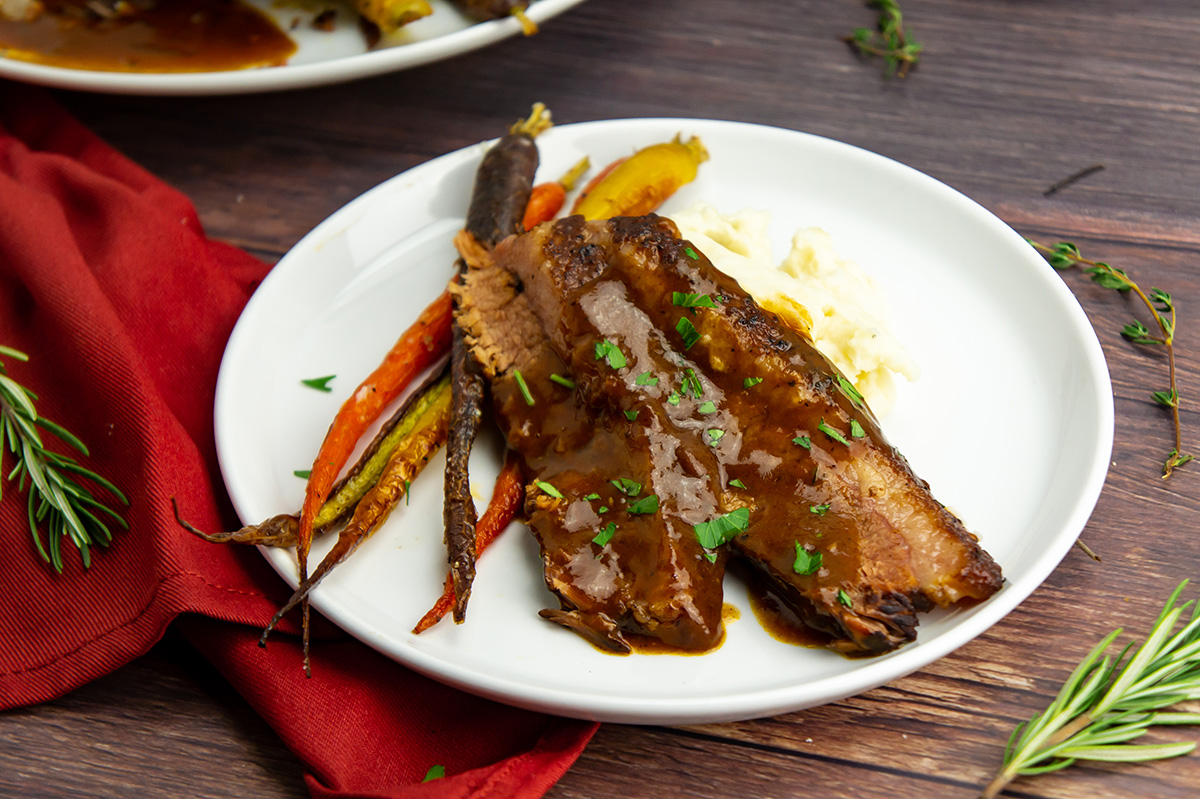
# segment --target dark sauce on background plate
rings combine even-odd
[[[120,3],[120,12],[107,17],[99,16],[80,0],[44,0],[44,10],[33,21],[16,21],[0,18],[0,56],[39,64],[85,70],[133,72],[199,72],[222,71],[283,64],[296,51],[296,44],[264,13],[238,0],[159,0],[155,3],[135,6]]]

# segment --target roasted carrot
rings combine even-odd
[[[526,207],[522,227],[526,230],[530,230],[538,224],[553,219],[565,203],[566,194],[573,189],[574,185],[590,167],[590,160],[585,156],[561,177],[556,181],[539,184],[534,186],[528,203]]]
[[[634,216],[646,214],[655,210],[681,186],[694,180],[699,166],[709,155],[697,137],[693,137],[685,142],[678,136],[672,141],[649,146],[618,162],[589,186],[574,205],[572,211],[590,220],[627,215]]]
[[[476,525],[476,536],[475,547],[477,556],[482,553],[517,516],[524,494],[524,488],[519,461],[514,452],[510,451],[501,470],[497,476],[491,501]],[[418,634],[432,627],[453,607],[455,599],[453,575],[448,572],[443,594],[413,629],[413,633]]]
[[[400,443],[390,457],[379,480],[359,501],[349,522],[339,533],[338,540],[311,576],[303,579],[290,599],[273,617],[262,634],[259,645],[264,645],[272,629],[284,615],[298,604],[306,601],[311,591],[332,569],[346,558],[383,523],[428,461],[445,442],[450,422],[450,376],[444,375],[424,392],[412,400],[399,426],[403,432]],[[307,651],[305,657],[307,670]]]
[[[451,348],[452,302],[449,292],[443,292],[402,335],[381,363],[342,405],[329,429],[314,461],[307,484],[297,532],[297,553],[301,583],[308,581],[307,558],[311,545],[314,520],[319,510],[324,504],[335,479],[367,427],[376,420],[385,407],[397,397],[415,376],[441,358]],[[308,604],[304,600],[303,633],[306,671],[308,671]]]

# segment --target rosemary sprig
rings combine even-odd
[[[843,38],[847,43],[865,57],[879,56],[885,60],[885,77],[904,78],[912,67],[917,66],[923,45],[911,39],[911,32],[905,29],[898,0],[868,0],[867,6],[880,9],[876,30],[863,27],[854,29],[850,36]]]
[[[69,538],[79,549],[83,566],[90,567],[90,546],[107,546],[113,538],[109,525],[114,523],[127,530],[129,526],[118,513],[96,499],[92,493],[74,478],[82,478],[102,487],[123,504],[128,505],[126,497],[109,481],[78,463],[73,457],[46,449],[41,431],[51,434],[85,457],[89,454],[83,442],[60,425],[38,415],[34,403],[37,398],[35,394],[9,377],[4,362],[0,360],[0,475],[18,482],[18,490],[24,490],[28,481],[27,515],[30,533],[40,556],[60,574],[63,568],[62,538]],[[0,344],[0,356],[23,362],[28,361],[28,355]],[[15,458],[15,466],[6,475],[3,461],[6,448]],[[39,529],[44,523],[47,529],[47,540],[44,544]],[[0,479],[0,500],[5,482]]]
[[[1174,427],[1174,447],[1168,454],[1163,465],[1162,478],[1169,478],[1174,469],[1192,460],[1194,456],[1183,451],[1182,432],[1179,409],[1180,400],[1177,387],[1175,354],[1173,345],[1176,322],[1176,306],[1170,294],[1153,286],[1147,294],[1123,271],[1103,262],[1086,259],[1072,242],[1062,242],[1049,246],[1027,239],[1028,243],[1045,256],[1050,265],[1056,269],[1063,270],[1078,265],[1100,286],[1125,293],[1131,291],[1140,299],[1153,316],[1158,328],[1157,336],[1139,320],[1126,325],[1121,332],[1124,337],[1135,344],[1164,346],[1167,355],[1169,383],[1168,391],[1153,391],[1150,396],[1158,404],[1169,409]]]
[[[1002,768],[982,792],[979,799],[994,799],[1016,776],[1041,774],[1069,767],[1077,761],[1134,762],[1163,759],[1189,754],[1197,745],[1190,741],[1145,745],[1128,744],[1156,725],[1200,725],[1200,713],[1163,711],[1184,700],[1200,698],[1200,606],[1193,601],[1176,605],[1187,580],[1174,590],[1141,648],[1128,644],[1115,659],[1104,653],[1122,631],[1118,629],[1101,640],[1075,669],[1048,708],[1014,730],[1006,748]],[[1190,606],[1190,617],[1179,631],[1171,634]]]

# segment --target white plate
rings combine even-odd
[[[916,642],[884,657],[857,660],[777,642],[760,629],[739,581],[726,579],[726,599],[742,611],[719,651],[697,657],[603,654],[572,633],[537,617],[538,609],[558,606],[542,581],[537,545],[518,524],[481,558],[467,622],[457,627],[447,620],[418,637],[408,632],[441,591],[446,569],[441,517],[441,457],[414,484],[410,505],[397,510],[384,527],[317,589],[312,600],[323,613],[361,640],[412,668],[465,690],[516,705],[576,717],[634,723],[699,723],[775,715],[856,694],[920,668],[967,642],[1006,615],[1047,577],[1074,542],[1095,505],[1107,470],[1113,431],[1112,392],[1102,351],[1084,313],[1057,275],[1015,232],[977,204],[926,175],[870,152],[815,136],[741,123],[668,119],[597,122],[556,127],[541,139],[542,176],[557,176],[586,153],[597,165],[680,132],[699,135],[712,155],[696,181],[679,192],[664,212],[704,199],[727,211],[754,206],[772,210],[776,251],[782,253],[796,227],[816,224],[832,233],[836,247],[876,277],[892,308],[893,330],[919,363],[924,376],[902,389],[883,428],[939,497],[960,515],[1004,569],[1008,583],[987,603],[924,616]],[[451,236],[461,225],[474,172],[485,143],[432,160],[376,187],[326,220],[282,259],[248,304],[228,344],[217,389],[216,434],[225,481],[242,520],[253,522],[300,507],[304,483],[292,471],[307,468],[342,398],[355,387],[452,274]],[[485,435],[472,458],[472,475],[483,505],[499,465],[499,435]],[[294,586],[297,572],[291,551],[269,551],[268,560]],[[336,373],[331,395],[303,388],[300,379]],[[314,562],[331,546],[327,539],[314,547]]]
[[[212,95],[245,93],[318,86],[407,69],[458,55],[520,33],[520,25],[515,18],[474,23],[456,10],[448,0],[429,0],[434,14],[410,24],[369,51],[351,10],[339,8],[337,28],[329,33],[314,30],[307,22],[326,6],[307,4],[307,11],[297,3],[280,3],[276,0],[246,0],[273,18],[298,43],[297,51],[284,66],[240,70],[191,73],[143,73],[82,70],[43,65],[0,56],[0,77],[61,88],[122,94],[168,95]],[[540,24],[584,0],[535,0],[528,9],[529,18]],[[302,21],[292,30],[292,22],[297,18]]]

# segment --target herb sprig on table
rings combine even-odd
[[[78,547],[84,567],[90,566],[90,546],[108,546],[112,538],[111,524],[127,530],[129,526],[118,513],[97,499],[77,478],[82,478],[105,489],[122,504],[128,505],[128,500],[112,483],[69,456],[46,449],[43,433],[48,433],[85,457],[89,454],[87,447],[74,435],[61,426],[39,415],[34,404],[38,396],[9,377],[4,361],[0,361],[0,499],[4,498],[4,483],[16,480],[18,490],[24,490],[28,484],[27,513],[29,529],[39,554],[59,573],[63,571],[62,542],[65,537]],[[29,357],[18,350],[0,345],[0,356],[25,363]],[[6,451],[16,459],[10,471],[5,459]],[[40,529],[44,523],[48,538],[44,544]]]
[[[1183,451],[1174,347],[1174,334],[1176,323],[1176,309],[1174,301],[1169,293],[1153,287],[1146,292],[1122,270],[1115,268],[1104,262],[1084,258],[1075,244],[1061,241],[1051,247],[1026,238],[1028,243],[1045,256],[1050,265],[1056,269],[1063,270],[1079,265],[1100,286],[1124,293],[1133,292],[1152,314],[1157,326],[1157,334],[1138,320],[1125,325],[1121,334],[1134,344],[1163,346],[1167,355],[1169,388],[1165,391],[1155,391],[1150,394],[1154,402],[1170,410],[1174,428],[1174,446],[1165,459],[1162,471],[1163,479],[1169,478],[1174,469],[1192,460],[1194,456]]]
[[[1186,580],[1175,589],[1142,646],[1127,645],[1115,659],[1105,653],[1122,631],[1118,629],[1099,642],[1075,669],[1048,708],[1015,729],[1006,748],[1002,767],[980,795],[980,799],[994,799],[1016,776],[1032,776],[1066,768],[1081,760],[1112,762],[1138,762],[1176,757],[1192,752],[1197,743],[1188,741],[1159,744],[1129,744],[1154,726],[1200,724],[1200,713],[1174,712],[1164,710],[1185,700],[1200,698],[1200,606],[1193,601],[1177,605]],[[1177,633],[1173,631],[1190,608],[1191,613]]]
[[[904,78],[912,67],[918,64],[923,45],[911,38],[911,32],[904,27],[903,16],[898,0],[869,0],[868,5],[880,10],[876,29],[861,27],[856,29],[844,40],[864,57],[883,57],[885,65],[885,77]]]

